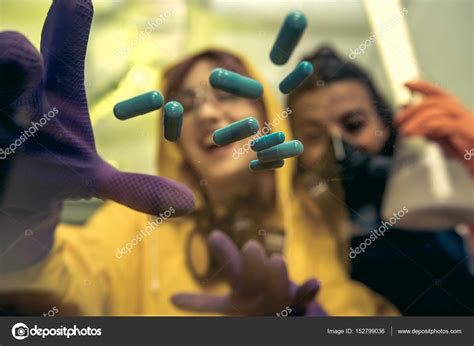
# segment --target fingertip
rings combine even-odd
[[[225,233],[220,230],[213,230],[208,237],[208,241],[211,246],[213,246],[226,242],[228,242],[230,239]]]
[[[85,59],[94,12],[91,0],[55,0],[52,4],[50,8],[43,27],[41,35],[41,52],[44,60],[45,70],[45,88],[53,90],[60,90],[64,93],[68,93],[71,98],[82,97],[84,90],[83,79]],[[71,84],[71,79],[77,81]]]
[[[270,264],[279,265],[283,264],[284,266],[284,260],[282,255],[278,254],[272,254],[269,259]]]
[[[263,248],[261,244],[256,240],[253,239],[248,241],[243,245],[242,251],[248,253],[248,252],[255,253],[263,253]]]
[[[312,301],[316,296],[320,288],[320,282],[313,278],[306,280],[301,286],[297,288],[294,298],[294,302],[295,306],[304,309],[308,303]]]
[[[179,301],[183,298],[184,294],[182,293],[177,293],[171,296],[171,301],[174,303]]]
[[[180,300],[180,294],[174,294],[176,295],[172,295],[170,299],[171,301],[174,305],[178,305]]]
[[[192,212],[195,207],[195,198],[193,192],[187,187],[172,180],[161,177],[158,177],[161,185],[158,189],[158,191],[149,196],[150,200],[156,199],[158,201],[157,210],[153,214],[168,210],[172,207],[174,210],[170,217],[172,218],[184,216]]]
[[[441,95],[445,93],[442,89],[433,83],[427,81],[421,80],[413,80],[405,83],[405,86],[413,92],[418,92],[426,96]]]
[[[91,0],[54,0],[52,4],[52,8],[54,6],[60,6],[62,11],[66,10],[67,11],[77,11],[78,7],[84,9],[88,12],[93,10],[93,1]]]
[[[421,88],[430,83],[427,82],[419,79],[415,79],[408,81],[404,83],[405,86],[410,89],[414,89]]]
[[[414,85],[415,85],[420,82],[418,81],[420,80],[413,79],[415,80],[411,80],[404,83],[404,87],[405,86],[409,88]]]
[[[184,309],[186,308],[186,302],[188,298],[186,297],[189,295],[181,293],[177,293],[179,294],[174,294],[170,299],[173,305],[175,305],[177,308]]]
[[[309,292],[316,294],[320,289],[321,287],[321,283],[319,280],[312,278],[306,282],[306,283]]]
[[[242,248],[242,252],[244,261],[250,266],[258,270],[262,269],[265,264],[266,255],[263,247],[258,241],[254,240],[248,240]]]
[[[176,187],[179,193],[177,193],[179,197],[175,199],[179,200],[176,207],[176,213],[173,214],[172,217],[184,216],[192,212],[195,208],[195,197],[192,191],[187,187],[183,185],[179,185]]]
[[[216,229],[212,231],[211,232],[209,236],[210,241],[211,240],[220,239],[220,238],[224,233],[221,231]]]

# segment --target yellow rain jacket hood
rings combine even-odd
[[[224,282],[203,286],[191,275],[187,262],[186,249],[190,233],[196,229],[193,214],[179,218],[168,218],[174,212],[172,208],[159,216],[149,216],[112,202],[106,202],[84,227],[61,225],[57,229],[54,249],[46,259],[26,270],[1,277],[0,291],[10,293],[3,296],[12,299],[11,293],[40,293],[52,299],[42,301],[46,312],[53,306],[57,307],[60,314],[69,314],[71,305],[79,308],[79,314],[90,315],[191,315],[191,313],[177,309],[171,302],[170,297],[177,292],[204,292],[214,294],[225,294],[229,288]],[[295,194],[292,183],[296,160],[288,159],[283,168],[275,170],[277,208],[285,235],[283,254],[287,264],[290,279],[299,284],[312,277],[320,279],[322,287],[316,299],[330,315],[396,315],[397,311],[390,303],[361,284],[350,279],[345,263],[339,252],[335,234],[328,227],[317,206],[313,206],[310,213],[300,196]],[[176,144],[163,139],[160,113],[158,139],[158,174],[179,181],[192,189],[195,193],[197,211],[205,207],[199,182],[192,180],[184,167],[184,160]],[[284,132],[288,141],[292,139],[287,119],[283,115],[283,110],[272,96],[269,87],[263,83],[267,123],[272,124],[272,130]],[[209,260],[206,251],[198,251],[192,255],[195,261],[204,263]],[[253,78],[262,81],[249,64],[241,58]]]

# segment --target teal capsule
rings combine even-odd
[[[288,94],[295,89],[301,84],[302,84],[304,80],[310,76],[314,72],[313,66],[310,62],[306,61],[301,61],[297,66],[279,85],[280,91],[285,94]]]
[[[263,92],[263,88],[260,82],[256,80],[246,77],[234,72],[221,68],[215,68],[211,73],[210,78],[210,82],[211,86],[217,89],[243,97],[252,99],[256,99],[262,96]]]
[[[249,165],[250,170],[253,171],[258,171],[275,169],[280,168],[284,166],[284,160],[280,160],[268,162],[263,162],[259,160],[252,160]]]
[[[265,162],[269,162],[297,156],[302,153],[304,148],[302,143],[297,140],[291,140],[293,141],[286,142],[272,147],[258,152],[257,157],[260,161]]]
[[[145,114],[156,110],[160,108],[163,104],[163,98],[161,94],[157,91],[152,91],[134,97],[118,103],[115,105],[113,111],[115,116],[120,120],[125,120],[136,116]]]
[[[252,141],[250,145],[252,150],[256,151],[257,152],[271,147],[280,144],[284,142],[285,138],[285,136],[283,132],[274,132],[276,133],[269,134],[258,138]]]
[[[179,102],[171,101],[165,104],[164,111],[164,136],[167,140],[171,141],[175,141],[179,139],[181,132],[182,123],[183,117],[183,113],[184,111],[182,106]]]
[[[298,11],[294,11],[289,13],[286,17],[270,53],[270,58],[273,63],[277,65],[283,65],[288,61],[292,53],[299,41],[307,25],[307,21],[303,13]]]
[[[259,123],[255,118],[251,117],[247,117],[247,118],[240,120],[229,125],[223,128],[216,130],[213,135],[213,139],[215,144],[219,146],[223,146],[240,140],[251,136],[257,133],[259,129]]]

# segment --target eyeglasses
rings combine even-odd
[[[240,97],[217,89],[206,88],[202,87],[203,88],[189,89],[180,92],[173,98],[177,101],[181,103],[186,112],[191,112],[196,111],[206,102],[212,102],[213,105],[224,111],[231,111],[235,110],[235,107],[240,105],[244,102],[248,102],[250,101]]]

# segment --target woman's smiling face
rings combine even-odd
[[[192,67],[185,78],[177,94],[176,99],[181,102],[184,108],[184,116],[181,136],[179,144],[187,161],[202,179],[219,182],[231,181],[237,177],[245,178],[249,173],[248,163],[257,156],[252,150],[243,155],[232,155],[252,139],[250,137],[223,147],[217,147],[213,142],[212,136],[214,131],[249,116],[255,117],[262,126],[265,119],[262,108],[258,101],[249,100],[211,88],[208,82],[211,71],[218,66],[213,60],[203,58]]]

